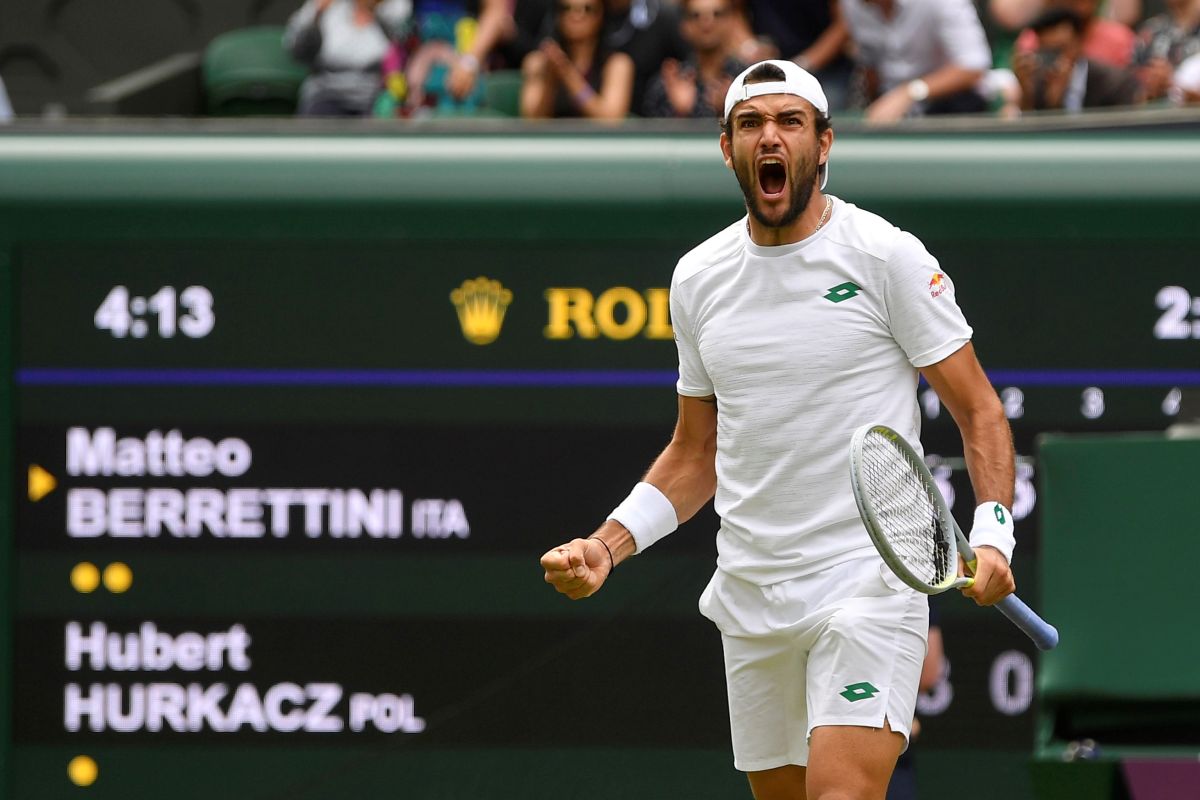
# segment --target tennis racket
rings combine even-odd
[[[976,555],[946,505],[924,460],[900,434],[883,425],[870,424],[857,429],[851,439],[850,458],[852,488],[861,517],[874,544],[888,567],[906,584],[920,592],[932,594],[971,585],[974,578],[958,576],[956,553],[975,571]],[[1043,620],[1015,595],[1007,595],[995,607],[1031,638],[1040,649],[1049,650],[1056,646],[1059,638],[1057,630]]]

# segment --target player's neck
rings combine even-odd
[[[749,238],[757,245],[769,247],[796,243],[812,236],[827,224],[832,212],[832,198],[826,197],[819,190],[815,190],[807,207],[794,221],[787,225],[776,227],[764,225],[752,214],[748,215]]]

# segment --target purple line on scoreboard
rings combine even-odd
[[[228,368],[33,368],[17,369],[15,377],[19,386],[136,386],[331,387],[468,388],[603,388],[670,387],[676,383],[676,370],[649,369],[524,370],[520,369],[464,370],[444,369],[278,369]],[[1066,388],[1095,385],[1107,388],[1134,387],[1200,387],[1200,370],[1147,369],[1077,370],[1001,369],[987,372],[992,384],[999,386]]]
[[[1200,386],[1200,370],[1172,369],[999,369],[986,371],[992,385],[1003,386],[1066,388],[1097,386],[1105,388],[1138,387],[1185,387]]]
[[[677,377],[675,370],[634,369],[556,370],[337,369],[219,369],[57,368],[24,368],[16,372],[17,384],[23,386],[210,386],[253,387],[264,386],[451,388],[483,388],[496,387],[523,388],[616,387],[656,387],[673,385]]]

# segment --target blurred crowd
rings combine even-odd
[[[262,100],[262,87],[249,87],[249,109],[228,110],[224,95],[209,95],[209,114],[279,114],[296,105],[299,115],[324,117],[519,116],[530,118],[714,118],[732,79],[745,67],[764,58],[790,59],[818,76],[835,113],[878,124],[938,114],[982,114],[1011,119],[1035,111],[1075,112],[1089,108],[1200,105],[1200,0],[294,0],[280,50],[277,30],[269,26],[228,31],[210,43],[203,69],[208,80],[208,54],[220,51],[228,76],[238,76],[247,63],[267,71],[273,106]],[[13,118],[13,109],[0,79],[0,124]],[[297,99],[294,88],[307,71]]]
[[[1030,111],[1200,102],[1200,0],[760,0],[307,0],[289,20],[284,44],[311,72],[301,91],[299,114],[318,116],[474,115],[489,109],[488,81],[511,86],[513,106],[527,118],[574,117],[615,120],[633,117],[715,118],[729,83],[744,66],[764,58],[791,59],[815,74],[825,87],[833,111],[862,116],[868,123],[886,123],[923,115],[983,113],[1011,117]]]

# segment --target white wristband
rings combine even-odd
[[[645,482],[638,482],[624,501],[614,509],[608,518],[619,522],[630,531],[636,546],[636,552],[640,553],[660,539],[674,531],[679,526],[675,510],[669,499],[653,485]]]
[[[991,546],[998,550],[1010,564],[1015,546],[1014,526],[1011,511],[1001,504],[993,501],[982,504],[975,511],[973,524],[968,541],[973,549],[982,546]]]

